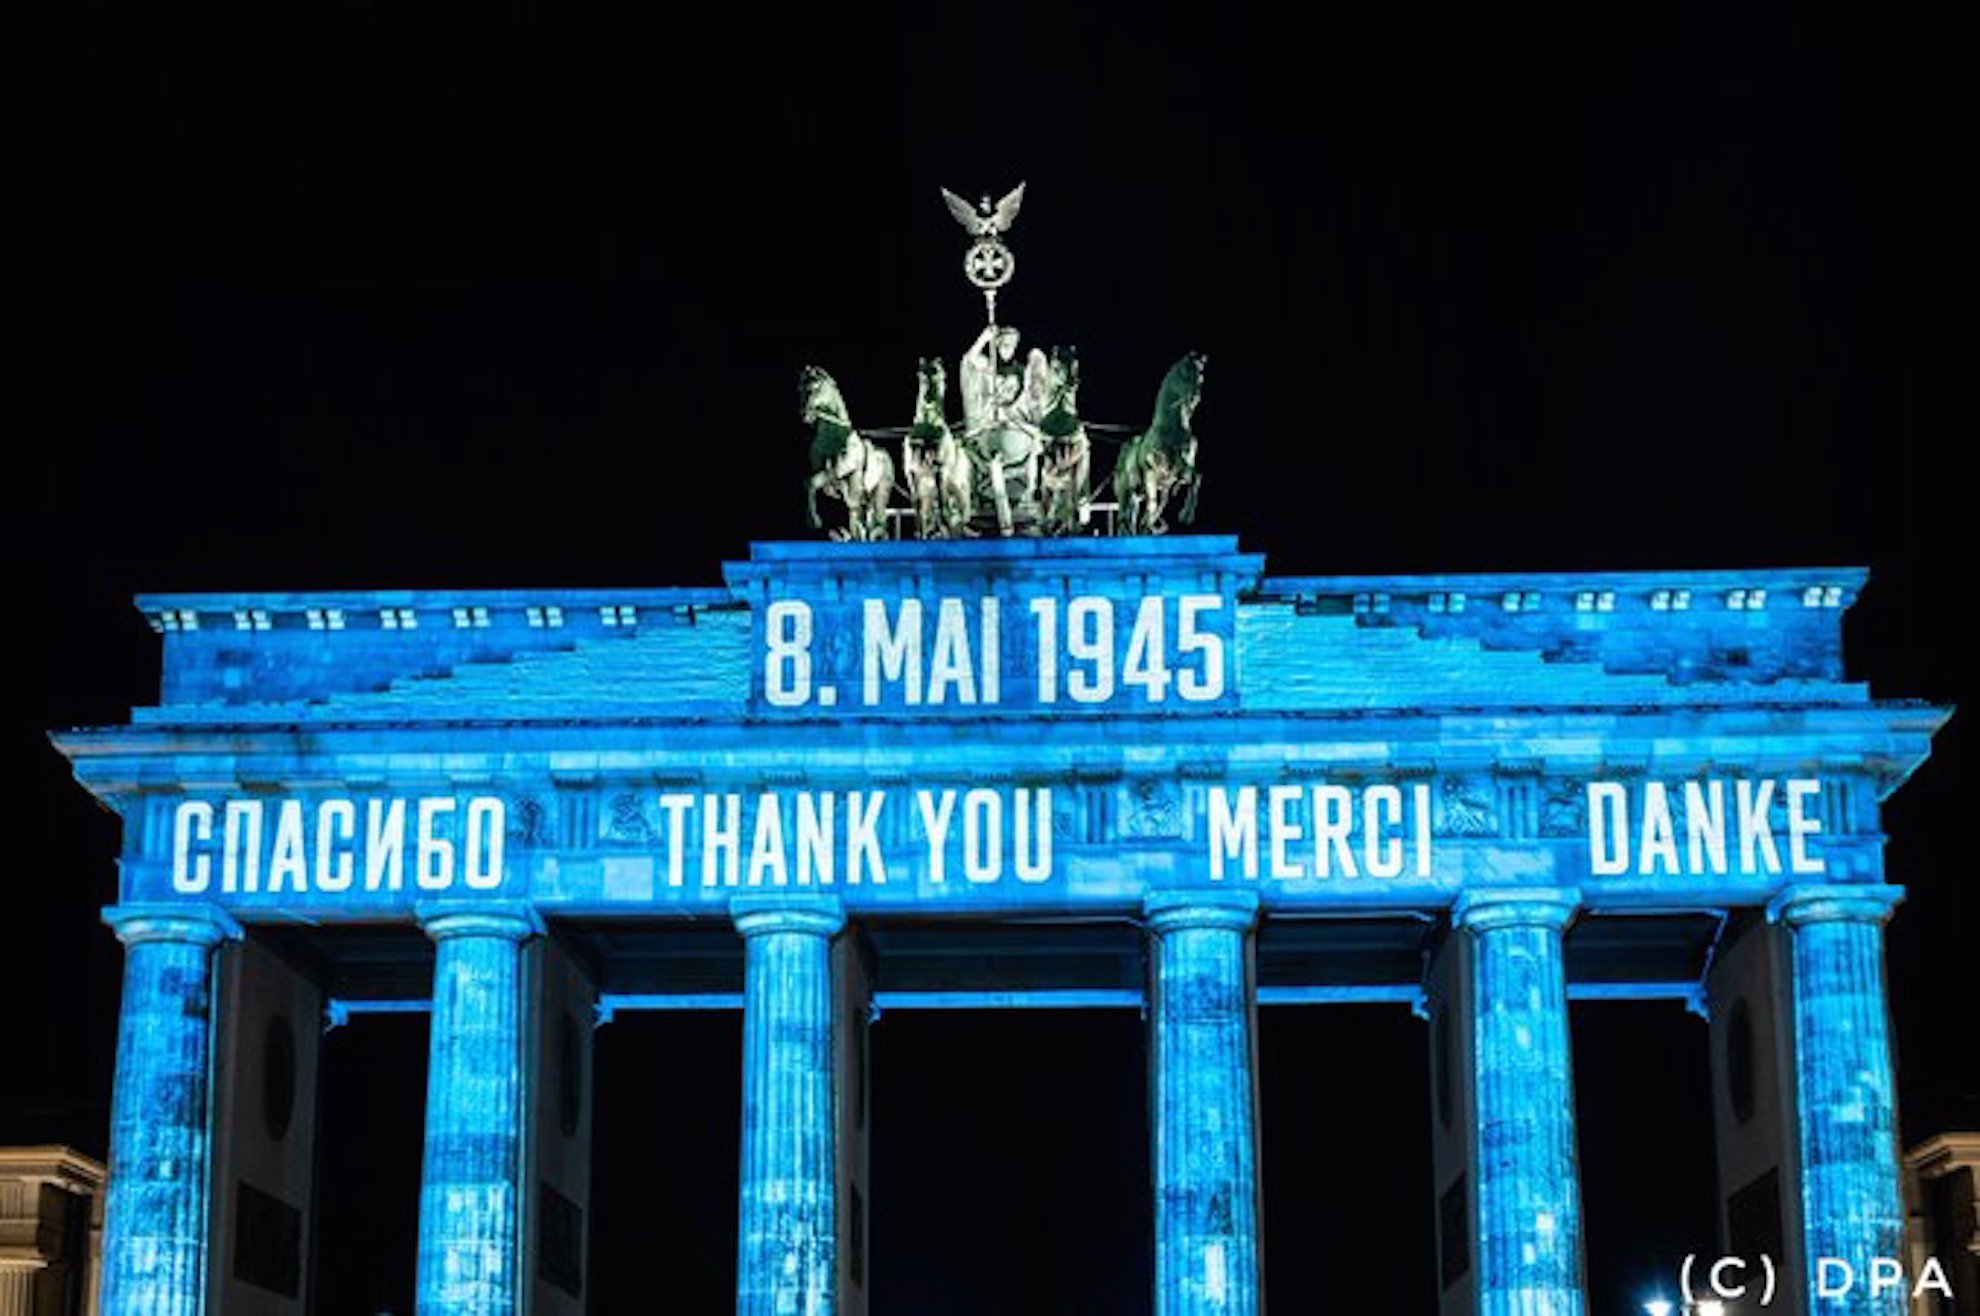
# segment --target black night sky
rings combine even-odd
[[[938,185],[973,195],[1029,181],[1003,313],[1034,342],[1079,345],[1088,419],[1139,423],[1169,361],[1205,350],[1202,529],[1235,534],[1277,574],[1867,564],[1872,582],[1849,620],[1851,674],[1884,697],[1959,703],[1968,677],[1970,422],[1969,234],[1953,40],[1924,9],[1874,6],[1843,22],[1773,7],[1319,8],[1278,20],[1242,8],[934,7],[785,17],[744,6],[532,13],[352,3],[236,15],[73,13],[50,39],[10,209],[31,219],[25,389],[12,426],[32,604],[12,628],[34,660],[19,747],[33,787],[10,814],[34,855],[9,873],[0,954],[9,1035],[0,1066],[0,1140],[104,1147],[121,954],[95,913],[114,896],[117,825],[71,782],[43,730],[117,722],[156,695],[157,643],[128,601],[135,591],[390,586],[713,584],[751,540],[803,537],[799,366],[831,369],[864,425],[906,423],[916,357],[960,352],[981,316]],[[889,1016],[875,1031],[874,1313],[1146,1313],[1151,1270],[1142,1034],[1132,1013]],[[1267,1011],[1261,1034],[1267,1278],[1272,1310],[1425,1313],[1435,1309],[1424,1026],[1398,1007]],[[732,1015],[624,1018],[599,1032],[593,1312],[731,1310],[739,1021]],[[1714,1231],[1705,1026],[1674,1005],[1576,1006],[1575,1031],[1593,1311],[1622,1312]],[[1958,720],[1885,813],[1890,877],[1912,891],[1889,932],[1906,1138],[1980,1124],[1980,1053],[1970,1038],[1974,876],[1954,837],[1968,769]],[[332,1035],[327,1055],[322,1316],[408,1310],[425,1023],[368,1019]]]

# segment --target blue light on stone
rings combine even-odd
[[[1905,1257],[1895,1085],[1884,982],[1882,925],[1902,895],[1901,888],[1816,886],[1790,889],[1769,905],[1769,917],[1792,928],[1792,971],[1802,1188],[1801,1213],[1810,1293],[1818,1292],[1816,1270],[1821,1258],[1841,1259],[1859,1279],[1849,1298],[1849,1311],[1867,1316],[1903,1316],[1909,1309],[1907,1285],[1897,1284],[1875,1291],[1865,1281],[1872,1259]]]
[[[417,1310],[423,1316],[510,1316],[522,1310],[525,1277],[521,1274],[524,1142],[524,942],[543,928],[531,910],[487,908],[422,910],[422,925],[436,944],[425,1135],[420,1204]]]
[[[1252,892],[1176,892],[1151,895],[1144,906],[1153,943],[1152,1106],[1156,1242],[1155,1309],[1159,1316],[1253,1316],[1262,1309],[1257,1209],[1257,1129],[1254,1105],[1255,1036],[1250,985],[1250,933],[1258,918],[1258,899]]]
[[[109,1196],[103,1247],[102,1311],[120,1316],[205,1316],[210,1172],[213,952],[221,941],[242,935],[234,919],[211,907],[112,907],[103,915],[127,948],[111,1124],[111,1166],[117,1188]]]
[[[1578,1175],[1562,932],[1579,905],[1579,893],[1571,890],[1480,890],[1465,892],[1454,909],[1453,921],[1473,938],[1471,1000],[1474,1013],[1477,1260],[1477,1310],[1481,1316],[1578,1316],[1585,1308]]]
[[[845,924],[837,901],[793,902],[788,898],[738,897],[732,905],[733,918],[746,946],[740,1206],[737,1288],[737,1316],[832,1316],[837,1307],[836,1119],[832,1035],[831,939]]]
[[[1770,1162],[1808,1184],[1799,1224],[1811,1256],[1900,1255],[1891,1071],[1878,922],[1890,903],[1878,802],[1926,757],[1947,710],[1877,698],[1844,667],[1842,616],[1865,580],[1851,569],[1275,577],[1231,536],[757,545],[712,588],[173,595],[140,600],[163,638],[162,697],[123,725],[58,734],[79,779],[123,819],[117,928],[127,943],[105,1282],[118,1316],[205,1316],[212,946],[247,925],[425,925],[437,947],[418,1281],[421,1313],[518,1316],[529,1303],[523,1230],[537,1200],[524,1168],[533,1055],[525,943],[551,919],[647,926],[732,918],[746,945],[744,983],[657,974],[605,982],[596,1010],[744,1007],[745,1067],[737,1306],[745,1316],[833,1316],[863,1300],[833,1264],[854,1237],[834,1114],[838,1073],[832,945],[845,920],[947,924],[1143,921],[1153,972],[1100,982],[1027,960],[951,983],[875,974],[873,1003],[886,1008],[1147,1006],[1160,1316],[1252,1316],[1261,1309],[1254,1014],[1261,1002],[1420,1001],[1426,988],[1406,967],[1380,981],[1253,981],[1251,935],[1259,919],[1454,917],[1466,978],[1470,1130],[1436,1134],[1467,1170],[1462,1307],[1481,1316],[1579,1316],[1585,1305],[1567,1013],[1570,998],[1698,998],[1695,965],[1668,963],[1568,986],[1563,931],[1571,917],[1772,909],[1792,931],[1801,1127]],[[418,1002],[332,985],[331,1019]]]

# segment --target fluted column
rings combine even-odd
[[[37,1277],[42,1267],[41,1263],[15,1262],[0,1259],[0,1316],[35,1316],[34,1293]]]
[[[1147,897],[1144,910],[1153,941],[1152,1062],[1153,1158],[1156,1222],[1155,1310],[1158,1316],[1253,1316],[1261,1310],[1261,1261],[1258,1228],[1257,1125],[1254,1104],[1255,1041],[1250,983],[1250,935],[1258,917],[1258,900],[1252,892],[1162,892]]]
[[[470,909],[421,909],[421,923],[436,945],[419,1223],[417,1303],[420,1316],[512,1316],[522,1310],[527,1279],[521,1268],[525,1115],[524,944],[543,929],[539,918],[527,906],[486,906]]]
[[[1475,1088],[1475,1204],[1478,1238],[1476,1274],[1478,1316],[1579,1316],[1585,1309],[1582,1238],[1563,934],[1580,901],[1573,890],[1482,890],[1464,893],[1454,909],[1453,922],[1470,936]]]
[[[788,897],[744,897],[731,901],[732,918],[746,945],[741,1160],[737,1294],[737,1316],[832,1316],[837,1306],[836,1130],[832,1028],[831,941],[845,923],[836,899],[799,902]]]
[[[204,1316],[211,1181],[211,1101],[213,950],[223,940],[241,936],[239,924],[217,908],[189,905],[165,907],[124,906],[106,910],[104,917],[126,947],[111,1125],[110,1176],[102,1287],[103,1310],[122,1316]]]
[[[1792,995],[1802,1187],[1800,1205],[1809,1294],[1817,1293],[1821,1259],[1839,1259],[1851,1268],[1850,1312],[1866,1316],[1903,1316],[1908,1309],[1907,1285],[1872,1291],[1866,1282],[1872,1258],[1905,1256],[1895,1086],[1884,978],[1882,925],[1903,895],[1901,887],[1824,886],[1789,889],[1769,905],[1769,918],[1792,929]],[[1832,1267],[1832,1285],[1842,1272]]]

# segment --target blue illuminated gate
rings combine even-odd
[[[1757,1026],[1786,1040],[1741,1073],[1793,1118],[1721,1112],[1722,1194],[1731,1200],[1771,1173],[1798,1286],[1817,1257],[1898,1256],[1899,1200],[1880,927],[1900,893],[1884,879],[1878,804],[1923,758],[1944,711],[1875,699],[1843,677],[1840,618],[1863,581],[1850,570],[1273,578],[1228,538],[757,545],[720,588],[169,596],[139,601],[165,642],[161,700],[121,726],[58,736],[80,779],[125,818],[121,902],[106,915],[128,946],[104,1283],[111,1311],[197,1314],[248,1283],[261,1310],[302,1311],[311,1258],[279,1240],[309,1237],[308,1095],[318,1011],[433,1009],[419,1291],[422,1312],[581,1312],[589,1127],[582,1084],[592,1023],[625,1008],[743,1007],[745,1040],[739,1312],[863,1312],[865,1128],[850,1112],[873,1007],[1141,1005],[1151,1033],[1158,1312],[1259,1311],[1255,1007],[1282,1002],[1406,1000],[1430,1022],[1445,1312],[1583,1311],[1579,1199],[1565,1005],[1576,997],[1681,997],[1712,1018],[1715,1064]],[[280,1132],[243,1114],[284,1064],[301,1093]],[[404,969],[410,937],[431,942],[431,990]]]

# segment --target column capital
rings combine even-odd
[[[1881,924],[1889,919],[1905,893],[1902,886],[1878,884],[1874,885],[1820,885],[1791,887],[1776,895],[1766,907],[1768,921],[1784,923],[1791,927],[1820,922],[1850,921]]]
[[[180,942],[210,948],[226,940],[239,940],[243,935],[243,928],[233,917],[217,906],[203,903],[169,904],[112,905],[103,910],[102,918],[126,947],[149,942]]]
[[[729,906],[731,917],[738,932],[746,939],[760,934],[782,932],[804,933],[829,938],[837,934],[846,923],[842,902],[835,896],[796,896],[778,893],[751,893],[732,897]]]
[[[1484,931],[1517,926],[1542,927],[1558,931],[1564,929],[1580,908],[1581,892],[1574,888],[1488,888],[1461,891],[1452,909],[1452,925]]]
[[[1186,928],[1218,928],[1240,931],[1252,930],[1259,918],[1260,902],[1256,893],[1248,890],[1163,890],[1149,893],[1143,901],[1143,912],[1148,928],[1157,933]]]
[[[534,907],[522,902],[498,901],[485,903],[433,903],[416,905],[414,913],[423,930],[434,941],[463,936],[496,937],[519,943],[544,933],[545,925]]]

